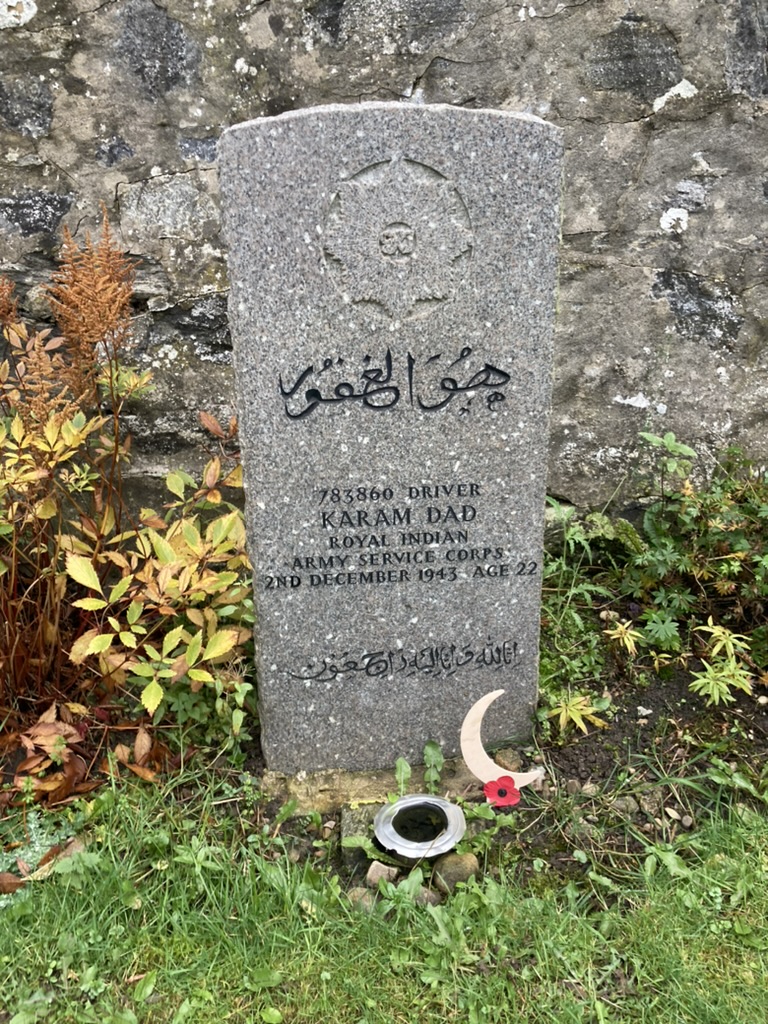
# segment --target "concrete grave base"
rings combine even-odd
[[[331,813],[342,807],[357,804],[382,804],[389,794],[398,792],[394,768],[382,770],[351,772],[337,770],[312,773],[301,772],[292,776],[273,771],[266,771],[262,779],[262,790],[267,797],[285,802],[296,800],[295,817],[315,811],[321,814]],[[461,758],[446,760],[437,793],[451,800],[461,797],[472,799],[482,796],[481,783],[468,769]],[[507,771],[519,771],[521,762],[519,754],[513,748],[505,748],[494,753],[495,760]],[[409,792],[424,792],[424,766],[413,766],[408,788]]]

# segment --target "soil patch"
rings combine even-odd
[[[759,703],[759,692],[750,696],[737,690],[735,702],[726,706],[708,708],[704,700],[689,691],[690,675],[679,670],[667,678],[651,677],[641,685],[625,685],[621,692],[613,693],[612,714],[605,729],[591,729],[588,735],[573,734],[565,744],[553,743],[544,745],[542,751],[560,781],[574,779],[582,783],[594,782],[604,788],[633,755],[654,755],[665,761],[671,751],[726,741],[732,756],[739,756],[751,763],[759,763],[768,751],[768,704]]]

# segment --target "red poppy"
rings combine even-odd
[[[495,807],[510,807],[516,805],[520,800],[520,792],[516,787],[513,778],[508,776],[503,776],[495,780],[486,783],[483,787],[483,791],[489,803]]]

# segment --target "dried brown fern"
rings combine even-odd
[[[92,406],[96,400],[96,382],[101,364],[114,365],[130,329],[131,301],[134,273],[134,267],[116,245],[104,210],[100,238],[95,244],[88,233],[81,248],[65,227],[61,267],[53,276],[53,284],[49,289],[49,303],[64,341],[68,361],[62,378],[71,394],[82,406]]]
[[[7,360],[0,368],[0,410],[8,412],[12,409],[19,414],[28,427],[33,421],[42,424],[50,416],[54,416],[57,421],[72,418],[81,406],[60,383],[67,367],[59,351],[63,340],[59,337],[50,337],[50,329],[29,335],[25,324],[17,323],[5,331],[14,367],[11,376]]]
[[[121,431],[120,412],[127,397],[139,391],[145,381],[118,364],[118,353],[129,332],[132,266],[115,245],[105,216],[100,240],[95,244],[88,236],[81,250],[66,232],[61,265],[49,290],[51,306],[62,334],[55,336],[48,330],[35,333],[20,321],[11,283],[0,282],[0,312],[5,352],[0,367],[0,722],[9,710],[71,692],[82,682],[82,669],[70,663],[66,652],[87,625],[87,614],[72,601],[78,594],[66,577],[65,557],[75,549],[97,559],[108,539],[120,534],[123,515],[120,465],[129,446]],[[95,412],[99,386],[104,386],[111,416]]]
[[[9,328],[10,326],[18,321],[18,305],[14,293],[14,287],[13,282],[4,277],[0,277],[0,330]]]

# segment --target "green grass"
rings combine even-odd
[[[243,806],[231,803],[232,789],[212,775],[182,775],[161,789],[122,783],[57,823],[87,839],[85,851],[61,861],[48,877],[0,899],[0,1021],[16,1024],[87,1024],[269,1022],[360,1024],[479,1024],[514,1021],[523,1024],[668,1024],[744,1024],[768,1019],[768,819],[723,791],[714,813],[669,857],[665,847],[652,864],[643,853],[626,862],[619,882],[603,874],[593,854],[571,879],[531,867],[535,855],[522,840],[500,845],[482,882],[462,887],[440,908],[417,906],[403,890],[385,892],[372,915],[351,907],[338,878],[304,859],[295,864],[289,855],[292,838],[273,837],[276,821],[265,824],[256,793]],[[21,813],[4,823],[4,846],[58,825],[30,810],[25,825]],[[27,848],[22,844],[4,855],[3,870]]]

